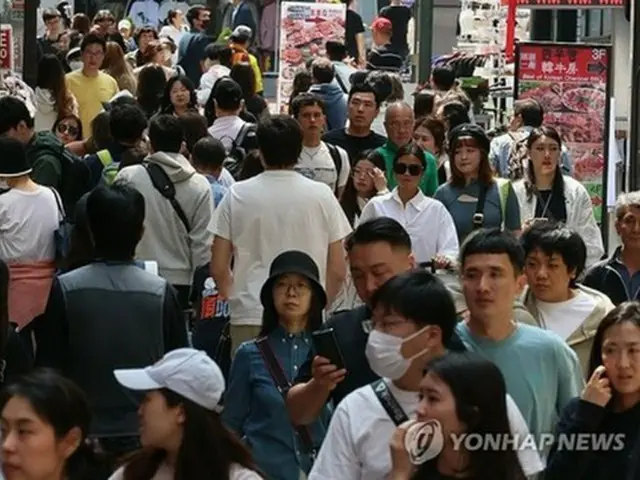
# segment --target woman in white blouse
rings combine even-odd
[[[521,220],[525,229],[534,219],[546,219],[562,223],[579,234],[585,242],[587,249],[586,267],[593,265],[603,256],[604,250],[601,233],[594,216],[591,198],[585,187],[573,178],[562,174],[560,164],[562,143],[558,133],[553,127],[543,126],[532,131],[528,137],[529,161],[525,169],[525,178],[514,183],[513,187],[519,202]]]
[[[390,193],[372,198],[365,206],[360,219],[360,223],[375,218],[384,216],[392,218],[402,224],[411,237],[413,253],[417,263],[422,264],[433,262],[437,268],[444,268],[454,263],[458,254],[459,246],[454,220],[441,202],[425,196],[419,188],[420,180],[426,169],[425,157],[422,149],[413,142],[398,150],[393,162],[393,170],[398,186]]]

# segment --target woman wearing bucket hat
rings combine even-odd
[[[321,327],[327,296],[319,280],[318,267],[308,254],[298,251],[288,251],[277,256],[271,264],[269,277],[262,287],[260,298],[264,308],[261,334],[257,340],[243,343],[237,350],[231,367],[223,417],[226,424],[244,438],[251,447],[258,467],[270,478],[297,480],[304,477],[310,469],[314,450],[319,447],[324,437],[330,414],[326,409],[316,422],[304,428],[294,428],[288,414],[283,396],[310,352],[311,346],[311,332]]]
[[[441,201],[450,212],[454,220],[460,243],[474,230],[481,228],[502,228],[519,234],[521,228],[520,211],[517,198],[509,181],[495,177],[488,157],[490,142],[484,130],[477,125],[466,123],[453,128],[449,133],[449,154],[451,165],[451,178],[436,191],[435,198]]]
[[[118,382],[127,389],[146,392],[139,409],[141,450],[111,476],[109,480],[133,479],[138,480],[202,479],[239,480],[262,480],[261,476],[257,474],[249,450],[222,424],[218,411],[218,405],[225,388],[224,378],[218,365],[203,352],[188,347],[171,351],[153,365],[144,368],[115,370],[114,374]]]
[[[11,278],[9,300],[9,315],[12,321],[23,327],[36,317],[44,312],[55,271],[54,261],[56,252],[54,235],[64,214],[58,194],[53,189],[36,184],[30,177],[32,170],[27,160],[24,146],[18,141],[6,136],[0,136],[0,191],[5,190],[0,195],[0,258],[8,264]]]

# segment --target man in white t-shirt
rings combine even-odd
[[[300,124],[303,134],[303,147],[295,168],[298,172],[310,179],[327,184],[335,193],[336,197],[340,198],[350,174],[350,164],[347,152],[339,147],[327,144],[321,140],[326,119],[326,107],[324,101],[316,95],[304,93],[297,96],[292,102],[291,108],[294,117]]]
[[[240,85],[231,78],[224,77],[219,79],[215,86],[214,99],[214,103],[216,119],[208,130],[209,134],[213,137],[221,141],[228,153],[239,140],[238,136],[245,125],[251,125],[240,118],[239,114],[242,110],[244,106],[243,94]]]
[[[343,240],[351,231],[349,223],[333,192],[324,184],[310,180],[294,171],[302,146],[302,132],[298,123],[290,117],[278,115],[262,121],[258,126],[257,139],[265,171],[252,179],[233,184],[216,210],[210,228],[215,237],[212,248],[211,274],[222,297],[228,299],[230,308],[232,346],[234,350],[242,342],[258,336],[262,321],[262,308],[259,296],[260,290],[268,275],[270,264],[277,255],[286,250],[298,250],[309,254],[317,264],[330,301],[336,296],[346,275],[346,267]],[[230,268],[233,256],[233,274]]]
[[[308,480],[386,480],[392,468],[389,443],[397,426],[414,417],[420,400],[419,392],[424,370],[430,360],[446,354],[447,347],[463,349],[454,333],[457,316],[452,297],[445,286],[432,274],[424,270],[414,270],[399,275],[386,282],[372,297],[372,331],[367,342],[366,353],[371,368],[382,379],[356,390],[343,399],[336,409],[317,459]],[[507,396],[506,406],[512,432],[523,438],[528,434],[527,425],[512,399]],[[536,449],[527,449],[517,452],[525,475],[533,475],[544,468]]]

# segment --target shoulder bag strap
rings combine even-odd
[[[286,395],[291,385],[286,376],[277,358],[268,343],[268,338],[264,336],[255,340],[255,343],[270,374],[278,390],[286,401]],[[299,426],[293,425],[301,440],[305,449],[312,455],[312,458],[315,458],[316,450],[313,445],[311,434],[306,426]]]
[[[488,186],[481,184],[479,187],[479,193],[476,206],[476,210],[473,217],[473,230],[479,229],[483,227],[484,223],[484,208]]]
[[[175,187],[163,169],[158,165],[152,163],[144,162],[143,165],[147,172],[154,187],[163,196],[170,201],[171,204],[176,213],[188,232],[190,232],[190,227],[188,219],[184,211],[178,202],[175,197]]]
[[[337,178],[336,179],[336,186],[335,191],[337,194],[338,188],[342,166],[342,157],[339,150],[335,145],[331,144],[325,142],[335,166]]]
[[[62,200],[58,193],[54,188],[50,187],[49,188],[53,194],[56,201],[57,206],[60,218],[59,223],[64,222],[66,219],[66,214],[64,208],[62,204]]]
[[[391,392],[383,378],[370,384],[376,396],[386,412],[393,421],[396,426],[399,426],[409,420],[408,417]]]

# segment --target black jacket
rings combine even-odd
[[[544,476],[544,480],[640,480],[640,465],[638,461],[640,453],[640,403],[625,412],[617,413],[607,407],[603,408],[576,397],[567,404],[560,419],[557,430],[559,435],[564,435],[567,440],[565,448],[559,448],[557,443],[553,446],[549,456]],[[594,447],[593,440],[602,442],[600,448],[572,448],[570,441],[580,437],[574,434],[589,434],[589,445]],[[611,441],[608,446],[603,442]],[[577,445],[582,440],[575,440]]]
[[[625,283],[620,275],[613,265],[615,260],[619,256],[620,246],[612,256],[595,264],[586,272],[583,284],[607,295],[616,306],[626,301],[638,300],[640,296],[640,290],[633,292],[628,292]]]

